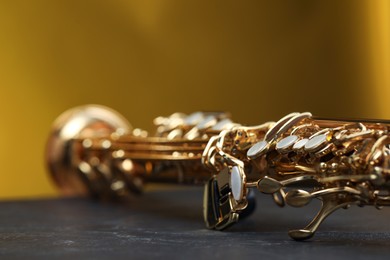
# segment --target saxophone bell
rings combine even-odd
[[[91,196],[91,190],[88,183],[84,181],[80,176],[78,167],[74,167],[73,160],[75,153],[81,153],[73,144],[75,138],[88,140],[94,138],[108,136],[113,133],[123,134],[128,133],[132,130],[131,124],[117,112],[107,107],[99,105],[86,105],[70,109],[61,114],[55,121],[53,125],[46,145],[45,156],[45,160],[49,173],[63,195],[70,196]]]

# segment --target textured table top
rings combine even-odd
[[[106,259],[115,257],[137,259],[164,257],[164,259],[221,259],[330,259],[390,259],[390,209],[377,210],[371,207],[360,208],[355,206],[347,210],[339,210],[327,219],[313,239],[305,242],[297,242],[290,239],[287,234],[287,230],[306,226],[319,204],[303,208],[279,207],[274,204],[269,196],[257,194],[257,212],[225,232],[207,230],[204,226],[202,216],[202,188],[187,187],[189,189],[165,190],[149,192],[125,204],[102,203],[86,199],[54,199],[4,202],[0,202],[0,258],[14,257],[27,258],[99,258]]]

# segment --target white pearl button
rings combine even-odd
[[[253,145],[247,152],[247,156],[252,159],[254,159],[258,157],[266,148],[268,146],[268,142],[263,140]]]
[[[289,135],[291,136],[288,136],[279,141],[276,145],[276,150],[284,150],[289,148],[297,141],[298,137],[299,136],[293,135]]]
[[[304,147],[305,145],[309,140],[310,139],[305,138],[303,139],[302,139],[297,142],[293,145],[293,149],[296,150],[298,150]]]
[[[305,145],[305,150],[308,151],[312,151],[316,149],[322,145],[323,144],[327,142],[327,134],[320,134],[322,135],[318,135],[308,140],[306,144]]]
[[[241,175],[240,170],[238,166],[233,166],[231,172],[231,178],[230,182],[231,186],[231,190],[233,197],[236,201],[238,201],[242,200],[243,194],[243,180]]]

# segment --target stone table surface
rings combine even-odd
[[[0,202],[0,259],[10,258],[35,259],[49,258],[102,259],[145,259],[152,258],[175,259],[330,259],[390,259],[390,209],[378,210],[372,207],[361,208],[354,206],[347,210],[339,210],[327,219],[313,239],[305,242],[295,242],[287,236],[287,230],[306,226],[320,204],[316,203],[303,208],[279,207],[274,204],[269,196],[257,193],[257,209],[253,215],[225,231],[213,231],[205,229],[202,217],[202,187],[189,187],[185,189],[161,190],[150,191],[126,203],[104,203],[86,199],[77,198],[26,200]]]

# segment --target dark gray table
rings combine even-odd
[[[258,206],[254,215],[224,232],[205,230],[202,218],[202,189],[189,187],[184,189],[149,192],[125,204],[111,203],[101,203],[86,199],[56,199],[4,202],[0,203],[0,259],[13,257],[26,258],[87,258],[91,259],[116,257],[121,258],[141,259],[159,257],[166,259],[250,259],[390,259],[390,208],[379,211],[371,207],[353,207],[347,210],[340,210],[328,218],[314,238],[305,242],[297,242],[290,239],[287,234],[289,228],[303,227],[314,213],[315,205],[298,209],[289,207],[281,208],[273,204],[270,197],[258,193]]]

